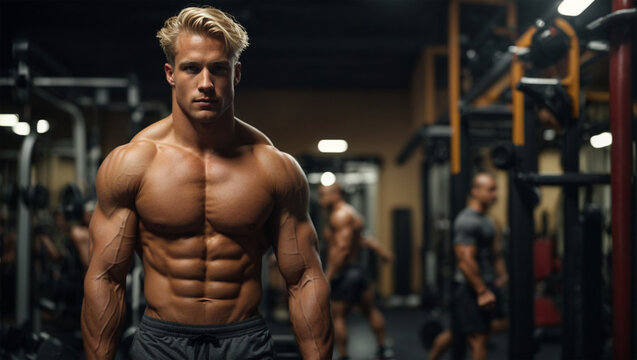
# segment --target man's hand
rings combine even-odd
[[[499,288],[501,288],[507,285],[509,280],[508,274],[505,273],[497,277],[494,283],[495,286]]]
[[[488,289],[486,289],[478,293],[477,302],[479,307],[484,310],[491,310],[494,308],[495,304],[495,297],[493,293]]]
[[[381,262],[386,263],[394,262],[395,258],[394,254],[390,252],[385,252],[387,253],[380,254],[379,253]]]
[[[381,245],[379,241],[375,239],[368,236],[362,238],[361,245],[366,248],[370,249],[376,253],[379,257],[382,263],[386,263],[393,262],[395,258],[394,254],[390,251],[386,249]]]

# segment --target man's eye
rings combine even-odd
[[[213,67],[212,72],[217,75],[224,75],[228,73],[228,69],[226,66],[220,65],[216,65],[214,66]]]
[[[192,65],[188,65],[183,68],[185,70],[183,71],[194,73],[194,72],[198,72],[198,68],[196,66]]]

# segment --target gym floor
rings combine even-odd
[[[427,351],[423,346],[419,338],[419,329],[426,319],[425,310],[409,308],[382,309],[385,316],[387,329],[387,342],[391,347],[397,360],[407,360],[426,359]],[[368,360],[373,358],[376,349],[374,337],[365,318],[356,311],[352,311],[348,318],[349,341],[348,348],[349,355],[351,360]],[[491,339],[489,349],[489,359],[507,359],[507,334],[496,334]],[[543,343],[535,357],[536,359],[549,360],[556,360],[561,359],[560,343]],[[269,321],[269,325],[273,335],[292,335],[292,331],[288,324],[279,322]],[[451,352],[447,351],[441,359],[446,360],[451,360]],[[470,352],[468,351],[465,359],[470,359]],[[334,359],[338,359],[335,353]]]

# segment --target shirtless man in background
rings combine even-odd
[[[308,214],[308,184],[301,169],[292,157],[276,149],[263,133],[234,117],[234,88],[241,79],[241,63],[237,60],[249,41],[245,29],[226,14],[211,7],[185,9],[167,20],[157,36],[166,55],[165,73],[172,90],[172,114],[142,131],[129,143],[113,150],[100,168],[97,179],[98,202],[90,226],[90,263],[86,275],[82,319],[83,340],[87,359],[108,359],[115,355],[125,314],[125,281],[135,250],[142,258],[145,272],[144,285],[147,307],[131,347],[130,356],[135,359],[191,359],[195,358],[254,359],[274,359],[272,340],[258,309],[262,292],[260,277],[262,256],[272,245],[290,296],[289,307],[293,329],[304,359],[331,359],[333,337],[328,295],[329,289],[317,252],[317,236]]]
[[[346,320],[351,306],[358,305],[364,315],[368,320],[377,342],[377,348],[376,359],[387,359],[391,358],[385,346],[385,320],[382,314],[374,302],[374,289],[373,285],[358,262],[358,251],[363,247],[370,249],[378,254],[383,261],[393,261],[393,254],[382,247],[379,242],[371,238],[362,236],[364,221],[360,214],[342,198],[340,185],[336,183],[330,186],[320,186],[319,191],[319,204],[329,211],[328,225],[325,238],[328,246],[328,258],[326,272],[331,288],[331,299],[336,349],[340,359],[349,359],[347,352],[348,334]]]

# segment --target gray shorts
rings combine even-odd
[[[190,325],[159,320],[144,315],[140,323],[139,328],[134,337],[129,353],[130,358],[134,360],[141,359],[161,360],[166,359],[226,359],[230,360],[275,359],[274,345],[269,331],[263,318],[259,316],[244,321],[229,324],[209,326]]]
[[[359,303],[365,290],[369,287],[371,283],[362,267],[355,264],[351,264],[345,266],[330,282],[330,297],[332,300],[343,301],[355,304]]]

